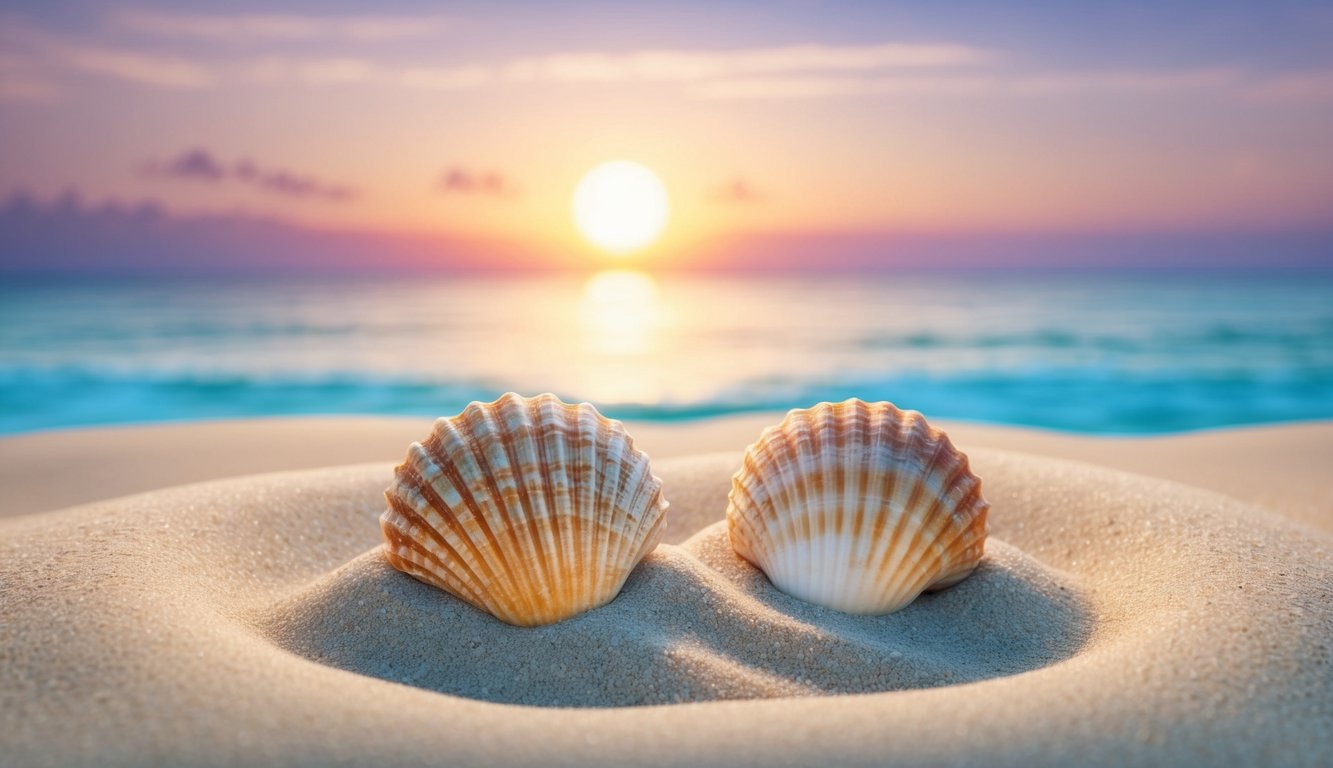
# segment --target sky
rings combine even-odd
[[[29,268],[56,258],[106,266],[158,244],[158,266],[193,243],[222,262],[237,241],[268,238],[256,251],[341,248],[340,263],[356,263],[379,251],[394,265],[578,266],[608,259],[579,236],[569,211],[573,188],[585,171],[603,161],[628,158],[654,169],[669,190],[672,216],[660,241],[631,258],[645,264],[879,266],[944,259],[966,264],[1039,258],[1156,262],[1166,254],[1187,260],[1333,262],[1333,3],[958,3],[686,2],[601,3],[251,2],[49,2],[0,2],[0,189],[0,259]],[[101,242],[106,254],[68,255]]]

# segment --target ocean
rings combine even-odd
[[[1098,434],[1148,434],[1333,417],[1333,273],[1045,273],[728,276],[652,276],[630,270],[589,275],[365,278],[213,278],[122,280],[11,280],[0,287],[0,434],[109,424],[305,414],[447,415],[505,392],[554,392],[568,400],[588,400],[613,417],[673,421],[746,411],[781,409],[846,398],[885,399],[934,417]]]

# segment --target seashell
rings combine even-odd
[[[458,416],[436,420],[431,437],[410,446],[405,462],[396,468],[394,484],[385,493],[389,508],[380,516],[389,561],[396,569],[442,589],[512,625],[533,626],[556,622],[608,603],[617,595],[631,571],[661,538],[667,504],[661,493],[661,480],[651,474],[647,455],[636,449],[620,422],[603,417],[591,404],[569,405],[548,393],[529,399],[510,393],[489,404],[473,402]]]
[[[984,552],[988,503],[980,496],[980,480],[970,471],[966,455],[956,449],[942,431],[930,427],[920,413],[900,410],[888,402],[869,403],[853,399],[790,411],[780,425],[767,429],[745,453],[742,469],[734,475],[727,513],[729,537],[735,551],[763,571],[781,591],[803,600],[850,613],[885,614],[906,606],[924,590],[936,590],[956,584],[972,573]]]

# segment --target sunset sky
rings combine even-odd
[[[569,215],[572,191],[583,172],[603,161],[629,158],[657,171],[670,194],[671,214],[664,236],[643,258],[707,251],[724,260],[728,243],[944,236],[1089,237],[1235,233],[1299,239],[1333,227],[1333,6],[1301,3],[1041,4],[838,4],[811,2],[467,3],[365,3],[96,3],[56,1],[0,4],[0,190],[47,201],[75,189],[88,206],[156,201],[168,216],[260,217],[317,229],[501,242],[555,261],[591,258]]]

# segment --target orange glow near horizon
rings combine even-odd
[[[768,264],[774,260],[822,269],[833,245],[794,253],[812,238],[866,242],[858,263],[892,264],[901,238],[1076,234],[1088,238],[1164,233],[1325,232],[1333,218],[1333,61],[1297,71],[1291,61],[1324,61],[1309,25],[1333,21],[1272,19],[1301,34],[1192,38],[1206,54],[1164,32],[1195,27],[1117,14],[1124,39],[1152,38],[1160,48],[1129,46],[1083,57],[1071,40],[1104,41],[1105,13],[1070,14],[1059,34],[1017,37],[931,12],[887,10],[871,4],[829,15],[810,8],[710,7],[691,23],[669,4],[647,3],[611,16],[558,6],[524,7],[522,25],[504,5],[454,9],[447,21],[409,4],[388,2],[366,16],[293,5],[276,30],[267,16],[226,8],[124,13],[82,0],[78,14],[36,3],[0,15],[5,62],[0,62],[0,190],[61,212],[66,188],[78,192],[95,240],[99,218],[152,201],[165,217],[237,220],[229,244],[257,236],[253,219],[313,231],[337,244],[360,238],[369,262],[407,240],[397,263],[588,269],[616,266],[628,254],[640,268]],[[656,182],[570,207],[578,180],[612,158],[634,158]],[[1273,62],[1251,57],[1246,46],[1271,46]]]

